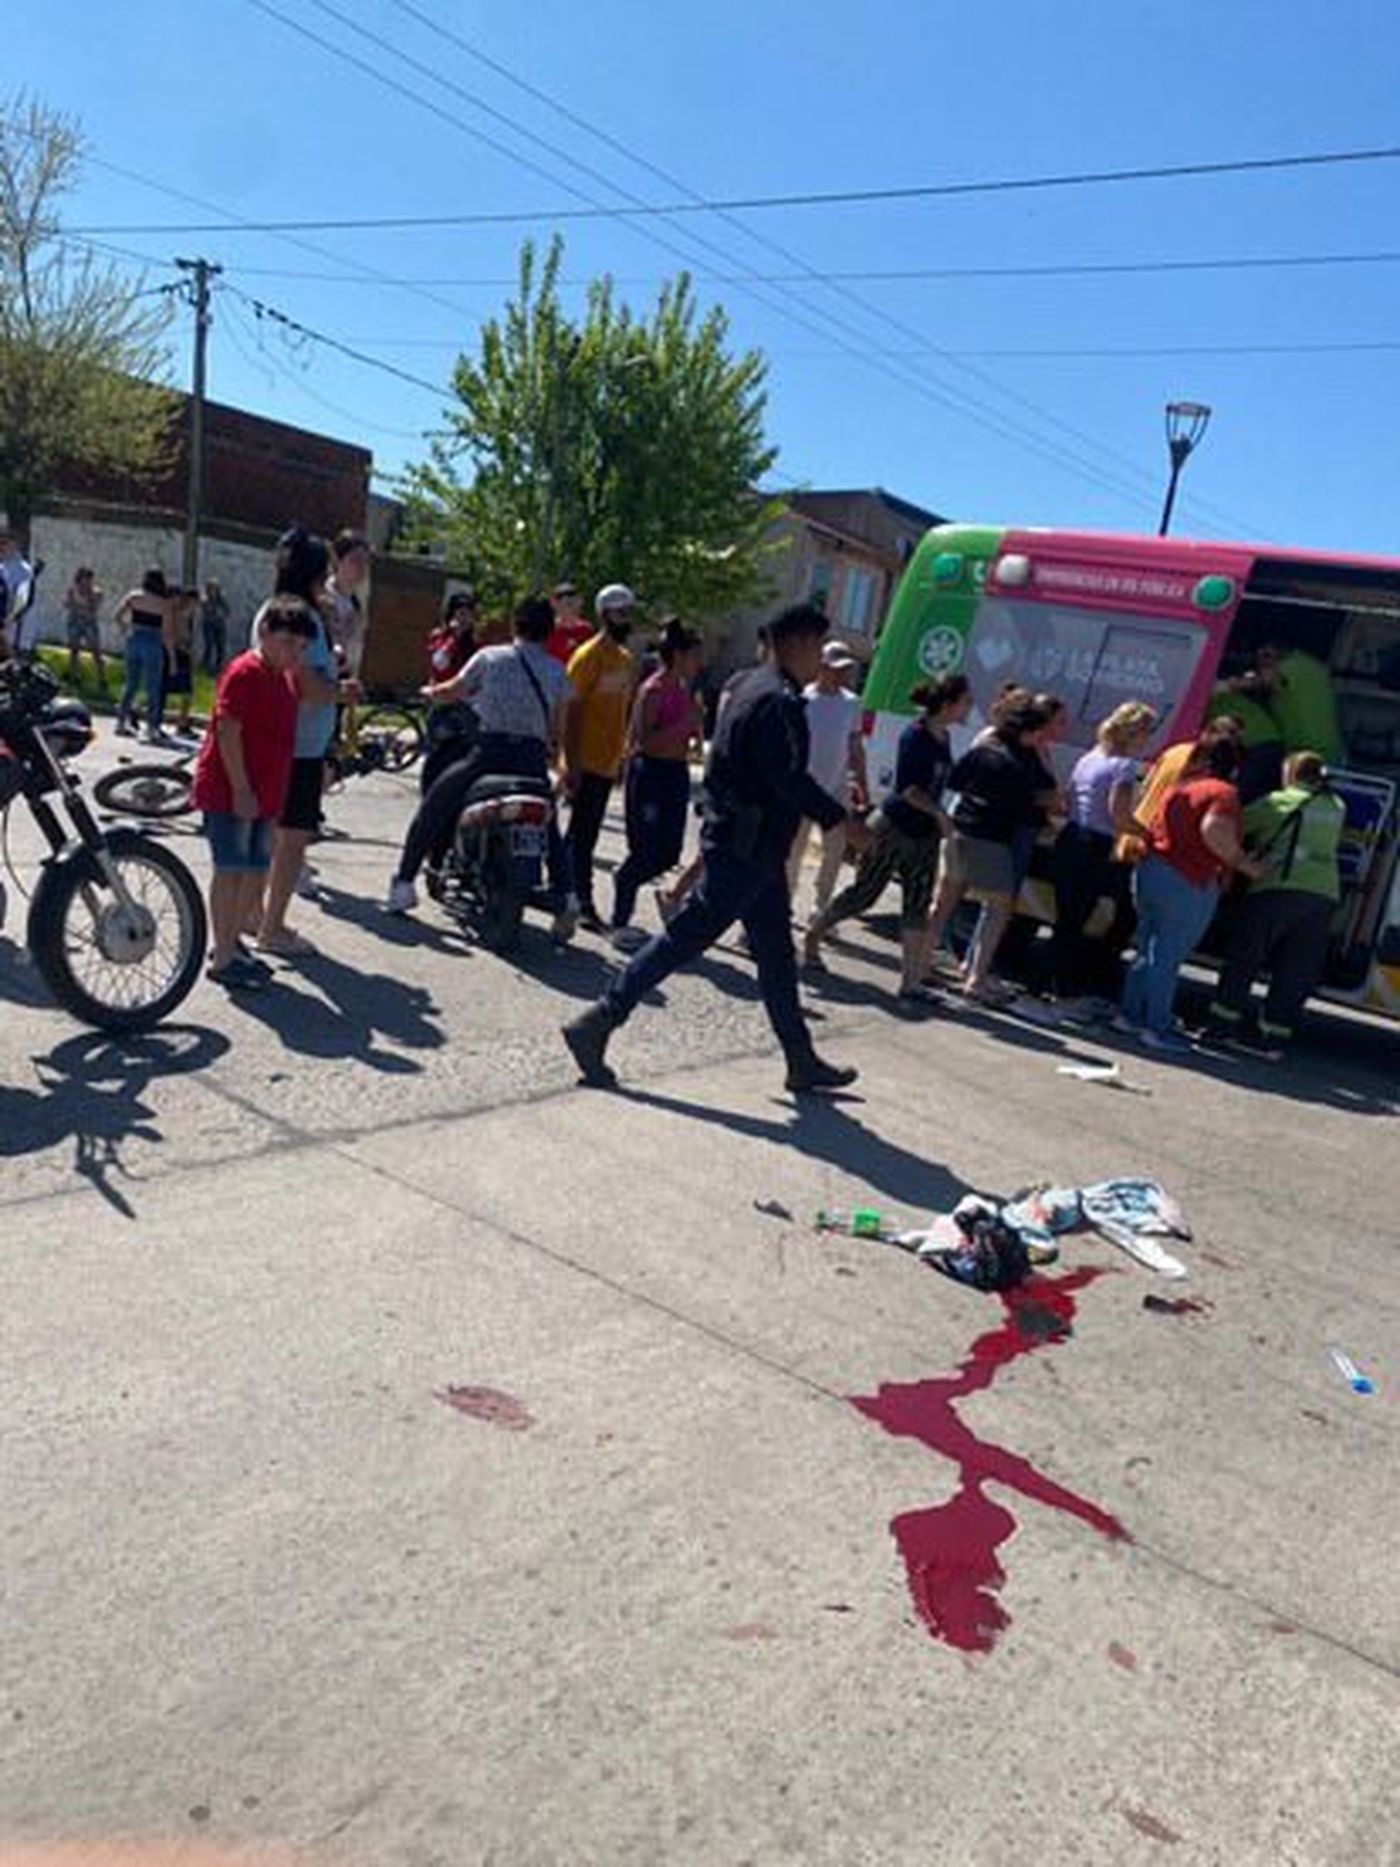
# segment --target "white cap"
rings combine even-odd
[[[857,665],[855,658],[849,652],[843,643],[834,639],[828,639],[823,645],[821,658],[824,666],[839,670],[850,669]]]
[[[600,616],[609,611],[637,608],[637,597],[626,585],[619,583],[612,583],[599,590],[595,599],[595,614]]]

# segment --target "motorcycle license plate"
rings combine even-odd
[[[542,857],[545,847],[545,834],[542,828],[535,826],[512,826],[510,833],[510,849],[513,857]]]

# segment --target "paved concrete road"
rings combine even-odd
[[[616,1045],[625,1096],[577,1092],[554,1029],[611,963],[597,941],[556,959],[537,928],[512,965],[473,951],[432,917],[387,924],[376,912],[408,792],[376,778],[334,805],[353,838],[322,847],[325,907],[301,915],[324,952],[240,1005],[202,985],[175,1029],[111,1045],[44,1006],[13,944],[0,953],[0,1174],[5,1220],[1,1840],[87,1833],[291,1842],[323,1859],[411,1867],[554,1863],[1378,1863],[1400,1859],[1396,1428],[1400,1386],[1395,1039],[1337,1026],[1295,1068],[1166,1066],[1123,1052],[1132,1094],[1065,1082],[1056,1062],[1118,1053],[999,1019],[889,1016],[890,944],[860,931],[813,1004],[824,1048],[864,1070],[858,1097],[803,1109],[784,1096],[741,955],[725,950],[642,1012]],[[879,1246],[814,1236],[805,1222],[822,1203],[928,1212],[962,1193],[1133,1170],[1159,1174],[1194,1219],[1190,1314],[1143,1310],[1159,1283],[1101,1242],[1070,1239],[1057,1278],[1083,1271],[1072,1334],[1045,1335],[1045,1307],[1003,1334],[1004,1309]],[[934,1639],[916,1611],[891,1524],[984,1566],[982,1606],[945,1576],[944,1609],[1005,1628],[985,1652]],[[849,1399],[956,1374],[906,1400],[929,1443],[887,1432]],[[1354,1399],[1327,1361],[1334,1342],[1379,1376],[1379,1395]]]

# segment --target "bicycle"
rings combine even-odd
[[[199,752],[193,748],[168,762],[125,763],[97,780],[92,787],[95,801],[104,811],[149,820],[169,820],[193,812],[193,766]]]
[[[340,739],[328,756],[333,781],[342,781],[347,777],[377,771],[399,772],[410,768],[422,754],[425,740],[426,703],[417,701],[378,700],[366,705],[362,703],[345,707]]]

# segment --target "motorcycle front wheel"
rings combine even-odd
[[[37,968],[57,1002],[79,1021],[112,1033],[140,1032],[161,1023],[183,1002],[198,978],[207,943],[207,920],[202,896],[193,875],[169,849],[136,831],[117,829],[106,835],[106,847],[130,902],[124,906],[93,851],[80,847],[48,865],[35,892],[28,921],[28,944]]]

